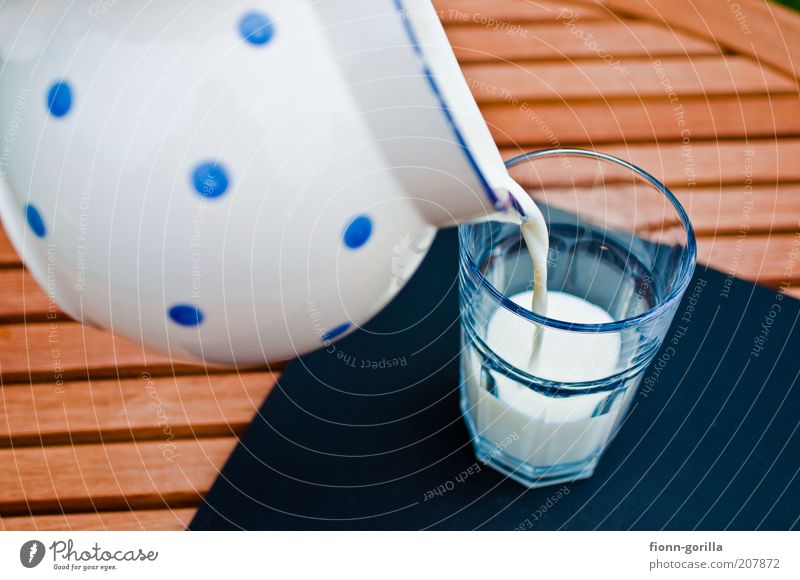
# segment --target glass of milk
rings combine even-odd
[[[488,220],[460,226],[460,304],[462,321],[461,406],[479,459],[527,486],[536,487],[591,477],[601,456],[625,418],[645,370],[659,350],[694,269],[696,253],[694,236],[687,214],[673,194],[646,172],[621,160],[598,153],[579,150],[549,150],[519,156],[508,163],[511,176],[530,195],[546,219],[549,243],[546,268],[547,314],[533,312],[534,266],[518,223]]]

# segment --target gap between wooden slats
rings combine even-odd
[[[270,373],[250,373],[245,374],[177,376],[88,381],[69,381],[60,386],[53,383],[6,386],[0,390],[0,447],[34,445],[74,444],[151,439],[166,442],[183,437],[215,437],[241,434],[258,411],[275,382],[275,376]]]
[[[46,321],[54,317],[58,319],[67,319],[66,316],[38,285],[33,277],[27,270],[18,267],[0,269],[0,324],[18,323],[25,320],[29,322]]]
[[[129,443],[114,443],[101,445],[49,446],[42,448],[0,449],[0,515],[7,516],[47,513],[58,514],[71,511],[101,511],[196,506],[210,487],[238,440],[233,437],[193,440],[177,439],[168,446],[159,442]]]
[[[41,381],[54,382],[72,379],[136,376],[146,371],[154,375],[165,374],[215,374],[231,372],[230,368],[199,365],[173,361],[168,356],[144,350],[141,346],[121,337],[71,321],[54,321],[36,323],[0,325],[0,378],[4,384],[19,382]],[[281,365],[272,365],[272,371]],[[243,371],[256,369],[239,369]]]

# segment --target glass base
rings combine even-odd
[[[529,488],[536,488],[571,482],[589,478],[593,475],[600,458],[600,451],[581,461],[548,466],[542,466],[536,467],[501,450],[498,445],[481,436],[477,431],[469,413],[463,412],[465,401],[462,400],[462,414],[473,442],[473,446],[476,457],[481,463],[490,467],[523,485]]]
[[[536,468],[501,451],[494,445],[480,437],[473,437],[473,445],[477,460],[529,488],[536,488],[571,482],[591,477],[598,462],[598,456],[576,463]]]

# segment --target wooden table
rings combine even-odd
[[[436,0],[464,72],[506,157],[522,150],[569,145],[596,148],[630,160],[664,179],[687,207],[699,236],[700,260],[741,277],[781,287],[800,298],[800,101],[798,93],[800,58],[800,15],[758,0],[647,0],[562,0]],[[74,323],[57,310],[24,270],[6,238],[0,240],[0,529],[183,529],[275,381],[272,372],[208,373],[201,367],[175,366],[167,359],[107,333]]]

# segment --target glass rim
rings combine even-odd
[[[623,167],[641,177],[665,196],[669,201],[678,215],[687,238],[687,250],[681,261],[679,276],[677,282],[661,303],[635,316],[606,323],[586,323],[568,322],[541,316],[515,303],[496,288],[482,275],[467,247],[465,238],[467,228],[478,224],[470,223],[459,225],[460,254],[470,273],[477,279],[479,283],[502,307],[531,322],[561,330],[590,333],[618,331],[656,319],[673,305],[682,295],[688,286],[695,270],[697,253],[695,234],[687,213],[675,195],[662,183],[649,173],[631,163],[611,155],[594,151],[574,148],[556,148],[527,152],[509,159],[505,164],[509,169],[523,162],[540,158],[564,155],[589,158]]]

